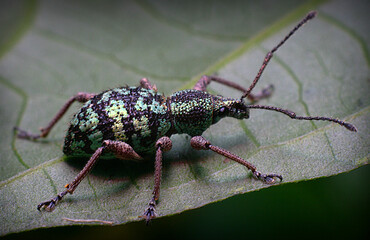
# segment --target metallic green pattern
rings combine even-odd
[[[225,98],[212,95],[206,92],[195,90],[185,90],[176,92],[167,98],[153,90],[137,87],[125,87],[113,89],[100,93],[85,103],[71,121],[71,124],[67,133],[63,150],[66,155],[78,156],[79,155],[91,155],[95,150],[101,146],[104,140],[116,140],[125,142],[131,146],[138,154],[146,155],[155,152],[155,142],[163,136],[170,136],[173,134],[180,134],[184,133],[193,136],[201,135],[205,130],[222,118],[228,116],[236,118],[248,118],[249,114],[248,110],[243,103],[238,100]]]
[[[103,140],[117,140],[126,142],[130,145],[139,153],[147,154],[154,151],[154,146],[156,141],[167,133],[171,126],[171,122],[168,116],[166,99],[163,95],[151,90],[134,87],[126,87],[124,88],[116,88],[102,93],[96,96],[84,104],[78,113],[75,114],[65,139],[64,149],[64,153],[68,155],[91,155],[96,149],[102,145]],[[86,143],[83,146],[80,142]]]
[[[208,93],[196,90],[186,90],[177,92],[170,97],[171,101],[171,110],[173,118],[174,126],[177,133],[186,133],[191,136],[195,136],[200,135],[212,124],[212,112],[213,107],[212,100],[212,95],[208,94]]]

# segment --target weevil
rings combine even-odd
[[[267,87],[257,94],[251,93],[274,54],[300,27],[315,16],[316,12],[312,11],[295,26],[272,50],[268,52],[253,82],[247,89],[235,83],[217,76],[202,76],[192,89],[178,91],[167,97],[157,91],[157,87],[145,78],[141,79],[139,87],[124,87],[111,89],[98,94],[81,92],[69,99],[45,128],[41,128],[41,132],[38,136],[15,127],[19,138],[34,140],[47,137],[51,129],[65,113],[72,103],[77,102],[85,103],[74,116],[71,121],[64,143],[63,151],[66,156],[90,156],[88,162],[72,182],[65,185],[66,190],[61,192],[55,197],[38,205],[37,210],[42,208],[51,212],[67,193],[72,194],[80,183],[90,171],[101,156],[115,157],[123,160],[140,159],[145,155],[152,154],[154,159],[155,165],[154,189],[147,207],[141,217],[145,219],[147,223],[156,216],[156,205],[160,195],[160,188],[163,152],[169,151],[173,145],[169,137],[174,134],[187,134],[191,136],[190,145],[197,150],[210,150],[229,159],[233,160],[247,167],[255,178],[270,184],[274,184],[278,178],[281,182],[283,177],[279,174],[265,174],[258,171],[255,166],[238,156],[212,143],[201,136],[204,131],[224,117],[230,117],[238,119],[248,119],[250,115],[250,109],[262,109],[276,111],[297,120],[317,120],[330,121],[341,125],[352,131],[357,131],[354,125],[334,118],[324,117],[297,116],[294,112],[274,106],[254,105],[256,101],[270,96],[272,92],[272,86]],[[238,90],[243,93],[240,99],[227,98],[217,95],[213,95],[207,92],[207,86],[213,81]],[[243,101],[247,98],[251,102],[249,105]]]

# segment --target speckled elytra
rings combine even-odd
[[[122,159],[140,159],[144,156],[155,155],[155,181],[153,195],[142,217],[148,222],[157,215],[155,209],[159,194],[162,166],[162,153],[171,149],[172,143],[169,137],[174,134],[187,134],[191,136],[191,146],[198,150],[211,150],[245,166],[252,172],[254,177],[270,184],[275,183],[276,179],[282,180],[282,176],[278,174],[264,174],[256,170],[255,166],[236,155],[213,144],[201,136],[204,131],[224,117],[232,117],[238,119],[249,119],[249,109],[262,109],[276,111],[298,120],[321,120],[335,122],[345,127],[351,131],[357,131],[353,125],[340,120],[326,117],[309,117],[297,116],[294,112],[281,108],[270,106],[246,104],[243,100],[247,98],[253,103],[272,94],[272,85],[258,94],[251,93],[275,51],[306,22],[315,17],[316,12],[312,11],[297,24],[281,42],[268,52],[258,73],[248,89],[223,78],[212,76],[204,76],[195,84],[194,89],[178,91],[167,97],[157,91],[156,87],[145,78],[141,79],[139,87],[124,87],[111,89],[98,94],[81,92],[70,98],[46,127],[41,129],[41,134],[34,135],[16,127],[18,137],[33,140],[46,137],[54,125],[64,114],[72,103],[76,101],[85,103],[74,116],[65,138],[63,152],[68,156],[90,156],[89,160],[83,169],[71,183],[65,185],[66,190],[50,200],[40,203],[37,207],[38,211],[43,207],[48,211],[52,211],[57,203],[68,193],[72,194],[100,157],[116,157]],[[234,88],[243,92],[240,99],[226,98],[210,94],[205,90],[212,80],[226,86]]]

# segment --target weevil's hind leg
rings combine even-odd
[[[140,81],[140,85],[143,89],[144,88],[156,91],[157,93],[157,88],[155,84],[153,84],[146,78],[142,78]]]
[[[203,75],[194,86],[193,89],[203,91],[207,91],[207,87],[211,82],[212,81],[217,82],[224,85],[238,90],[246,94],[247,90],[247,89],[238,84],[228,80],[215,76],[211,76]],[[250,94],[246,97],[251,101],[256,102],[262,99],[267,98],[272,94],[274,88],[273,85],[269,85],[260,92],[256,94]]]
[[[191,145],[194,149],[199,150],[211,150],[223,156],[241,164],[245,166],[250,170],[252,171],[254,177],[265,182],[265,183],[272,184],[276,182],[276,179],[280,179],[281,182],[282,180],[282,176],[278,174],[264,174],[256,170],[256,167],[252,164],[236,155],[228,151],[217,146],[212,145],[210,142],[201,136],[196,136],[191,139]]]
[[[79,92],[78,94],[70,98],[59,111],[49,123],[46,127],[40,129],[41,133],[42,134],[33,134],[23,130],[17,127],[14,127],[14,130],[17,131],[17,137],[19,138],[31,140],[35,140],[39,138],[46,138],[52,128],[60,119],[65,113],[72,104],[73,102],[77,101],[83,103],[95,96],[95,94],[93,93]]]
[[[66,190],[60,193],[55,197],[47,201],[40,203],[37,207],[38,211],[39,210],[44,207],[46,211],[52,211],[56,205],[67,193],[72,194],[80,183],[86,176],[91,170],[97,162],[99,158],[104,152],[109,151],[115,154],[118,158],[125,159],[138,159],[138,160],[142,159],[134,150],[130,145],[124,142],[117,141],[105,140],[102,145],[102,147],[99,147],[90,158],[86,165],[84,167],[71,183],[65,185]]]
[[[155,182],[152,199],[149,201],[148,206],[144,212],[144,214],[139,218],[143,218],[146,220],[146,224],[148,225],[151,219],[155,218],[157,216],[155,206],[156,208],[156,202],[159,198],[160,192],[160,187],[162,171],[162,160],[163,152],[169,151],[172,147],[172,142],[169,137],[164,137],[160,138],[156,143],[155,169]]]

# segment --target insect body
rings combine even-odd
[[[38,209],[44,208],[49,211],[53,210],[56,204],[67,194],[72,194],[78,185],[89,172],[100,157],[115,157],[123,159],[140,159],[151,154],[155,154],[155,181],[153,195],[142,217],[148,222],[156,216],[156,202],[159,197],[163,152],[171,149],[172,143],[169,137],[174,134],[187,134],[191,136],[191,146],[198,150],[211,150],[225,157],[240,163],[252,171],[254,177],[270,184],[278,179],[282,180],[282,176],[278,174],[264,174],[258,171],[255,166],[236,155],[211,143],[201,136],[204,131],[224,117],[232,117],[238,119],[249,119],[249,109],[262,109],[276,111],[298,120],[321,120],[335,122],[352,131],[357,131],[353,125],[340,120],[326,117],[313,117],[297,116],[294,112],[273,106],[253,105],[244,102],[245,97],[254,102],[270,96],[272,88],[268,87],[258,94],[251,94],[252,90],[260,78],[265,68],[276,50],[301,26],[316,15],[316,12],[310,12],[280,43],[267,54],[261,67],[256,77],[248,89],[222,78],[211,76],[203,76],[196,84],[193,89],[176,92],[168,97],[158,93],[156,87],[150,83],[148,79],[143,78],[140,83],[141,87],[125,87],[112,89],[98,94],[80,92],[69,100],[45,128],[41,129],[41,134],[34,135],[17,128],[19,138],[36,139],[47,136],[51,129],[75,100],[84,104],[73,118],[66,136],[63,151],[66,155],[73,156],[89,155],[90,159],[82,170],[71,183],[67,184],[65,190],[50,200],[39,204]],[[207,85],[212,81],[218,82],[226,86],[240,90],[244,93],[240,99],[233,99],[213,95],[206,92]]]
[[[155,150],[155,144],[157,140],[164,136],[170,136],[175,133],[185,133],[191,136],[196,136],[200,135],[213,124],[220,120],[222,117],[229,116],[235,117],[240,119],[249,117],[249,112],[247,108],[241,104],[238,100],[214,96],[206,92],[195,90],[186,90],[177,92],[167,98],[153,90],[140,87],[123,87],[109,90],[94,96],[83,105],[73,118],[65,139],[63,151],[66,155],[72,156],[87,155],[93,154],[97,148],[101,146],[104,140],[113,140],[125,142],[133,148],[138,154],[142,155],[152,154]],[[235,108],[238,104],[241,109]]]
[[[161,94],[149,89],[137,87],[124,87],[109,90],[95,96],[85,103],[83,107],[75,114],[65,139],[63,151],[67,155],[75,156],[80,155],[90,155],[94,153],[98,147],[102,146],[103,140],[114,140],[124,142],[131,146],[138,153],[143,154],[152,153],[155,149],[155,144],[158,139],[164,136],[171,129],[171,124],[167,99]]]

